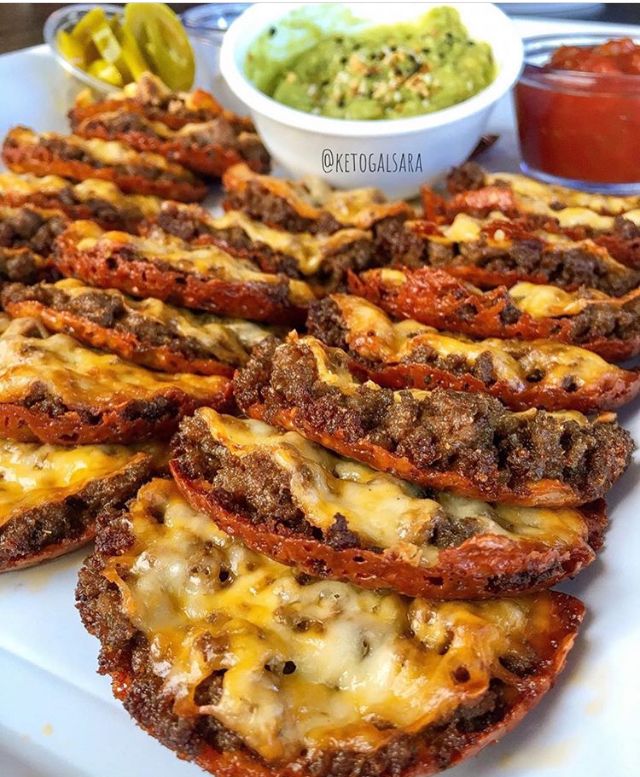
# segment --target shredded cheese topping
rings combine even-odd
[[[168,481],[154,481],[142,488],[128,515],[135,543],[125,555],[112,558],[103,574],[119,586],[126,615],[148,638],[155,672],[163,678],[165,689],[174,699],[174,711],[181,715],[212,715],[270,763],[295,758],[304,750],[351,748],[367,753],[405,732],[415,732],[435,721],[440,722],[483,697],[493,677],[509,677],[499,658],[506,655],[535,660],[535,638],[548,627],[552,604],[550,594],[476,603],[454,602],[434,603],[360,589],[347,584],[325,580],[303,584],[297,581],[294,571],[249,550],[218,530],[212,521],[191,509]],[[200,706],[194,698],[195,689],[215,671],[221,674],[219,696]]]

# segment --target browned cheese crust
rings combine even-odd
[[[97,443],[127,443],[149,438],[165,438],[174,433],[181,418],[203,405],[228,407],[231,400],[229,380],[221,376],[161,375],[127,363],[114,356],[96,353],[63,334],[49,335],[32,319],[16,319],[0,338],[0,426],[3,436],[11,439],[65,445]]]
[[[457,705],[441,719],[410,731],[388,726],[377,735],[380,743],[375,749],[336,745],[307,749],[284,759],[268,761],[216,718],[216,706],[225,690],[225,670],[215,671],[198,685],[193,696],[194,703],[211,711],[180,713],[175,696],[168,692],[161,677],[155,673],[149,638],[132,621],[125,609],[119,587],[113,580],[129,568],[134,538],[127,512],[99,522],[96,550],[81,569],[77,592],[77,603],[85,628],[99,639],[101,646],[99,672],[111,675],[115,695],[143,729],[185,759],[191,760],[218,777],[413,777],[432,774],[469,757],[516,725],[550,688],[564,664],[583,615],[583,607],[576,599],[559,593],[543,593],[521,602],[529,610],[530,626],[525,626],[521,646],[514,652],[498,656],[485,681],[466,703]],[[296,666],[273,660],[270,685],[280,686]],[[212,661],[225,644],[223,628],[220,639],[203,642]],[[455,680],[460,694],[465,695],[469,673],[460,669]],[[461,603],[454,608],[459,617],[475,619],[469,604]],[[217,583],[217,579],[210,582],[211,590],[234,584],[227,569],[224,582]],[[382,593],[378,596],[398,608],[410,606]],[[345,596],[373,595],[344,586]],[[299,578],[298,586],[318,586],[319,581]],[[162,501],[155,501],[156,520],[162,520]],[[416,600],[414,607],[434,610],[434,605]],[[258,699],[254,712],[267,716]],[[204,572],[196,566],[194,573],[200,580]],[[271,745],[279,746],[277,734]]]
[[[251,262],[234,257],[215,247],[194,248],[170,236],[160,243],[155,240],[141,239],[119,232],[104,233],[91,222],[75,222],[57,239],[54,262],[62,274],[102,288],[114,288],[137,297],[153,297],[175,305],[203,310],[222,315],[287,325],[304,322],[307,305],[316,297],[306,283],[289,279],[285,276],[263,273]]]
[[[328,235],[308,232],[289,232],[281,228],[270,227],[240,211],[228,211],[224,217],[216,217],[200,206],[165,202],[158,216],[146,227],[151,234],[155,227],[195,245],[216,245],[232,255],[247,258],[255,262],[266,273],[282,273],[292,278],[306,280],[322,293],[345,287],[347,271],[357,272],[386,263],[385,255],[378,251],[371,231],[349,227],[342,228]]]
[[[342,348],[352,357],[351,368],[379,384],[393,389],[416,388],[421,389],[442,388],[491,394],[512,409],[519,410],[535,407],[551,410],[573,409],[584,413],[617,408],[634,399],[640,390],[640,371],[623,369],[584,349],[547,340],[530,341],[487,339],[476,342],[463,335],[437,331],[411,319],[393,323],[379,307],[361,298],[339,294],[318,301],[311,306],[307,322],[308,332],[330,346]]]
[[[31,317],[39,319],[50,331],[67,334],[84,344],[116,354],[126,360],[163,372],[232,376],[235,368],[247,361],[251,346],[269,332],[249,322],[222,319],[173,307],[154,299],[137,301],[113,289],[104,290],[83,286],[80,282],[68,279],[57,283],[28,286],[21,284],[8,284],[0,293],[0,302],[7,313],[14,318]]]
[[[485,218],[496,211],[502,214],[519,230],[530,232],[541,230],[553,234],[563,235],[577,241],[589,240],[605,249],[615,260],[635,269],[640,268],[640,228],[636,219],[627,218],[626,212],[637,209],[640,202],[637,197],[611,197],[588,194],[560,187],[547,187],[520,176],[523,181],[546,194],[542,202],[522,202],[510,181],[498,174],[490,176],[476,163],[468,163],[451,171],[447,180],[450,197],[446,199],[425,185],[421,191],[425,218],[437,224],[450,223],[458,213],[466,213],[479,218]],[[577,206],[609,219],[589,218],[589,214],[569,213],[570,217],[566,222],[561,215]]]
[[[187,169],[156,154],[135,151],[126,145],[94,139],[84,139],[74,135],[66,136],[53,133],[44,133],[39,135],[24,127],[16,127],[10,130],[4,141],[2,155],[4,161],[12,171],[20,173],[32,173],[38,176],[56,175],[78,181],[92,178],[111,181],[125,193],[148,195],[188,202],[201,201],[207,194],[207,185]]]
[[[503,287],[483,292],[442,270],[424,268],[417,270],[390,271],[374,270],[349,275],[349,291],[373,302],[395,318],[410,318],[445,331],[459,332],[475,338],[497,337],[528,340],[549,339],[577,345],[593,351],[609,361],[623,361],[640,353],[640,290],[633,291],[624,297],[614,298],[588,291],[573,293],[571,302],[576,306],[570,312],[552,307],[547,310],[544,305],[534,315],[522,309],[522,300],[514,296],[517,287],[511,290]]]
[[[3,205],[15,208],[32,210],[37,209],[61,212],[71,220],[88,219],[93,220],[105,229],[116,229],[136,233],[141,222],[156,215],[160,207],[160,200],[152,196],[126,195],[114,184],[109,181],[97,179],[88,179],[78,184],[57,176],[49,175],[42,177],[9,173],[0,173],[0,210]],[[12,228],[12,232],[28,232],[36,236],[39,228],[35,219],[28,216],[29,221],[25,223],[24,217]]]

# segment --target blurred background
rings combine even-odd
[[[640,3],[530,3],[521,3],[499,3],[509,14],[572,19],[587,19],[599,21],[634,24],[640,24]],[[51,12],[68,4],[42,3],[0,3],[0,53],[11,51],[43,42],[42,29],[45,21]],[[186,13],[191,29],[223,31],[243,5],[238,3],[210,3],[203,7],[193,3],[170,3],[171,7],[179,13]]]

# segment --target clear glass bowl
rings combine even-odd
[[[246,3],[209,3],[188,9],[181,14],[181,19],[190,37],[196,58],[196,83],[214,94],[223,106],[238,113],[246,113],[247,108],[230,90],[220,73],[220,51],[224,34],[234,20],[250,6]]]
[[[61,8],[53,12],[46,20],[43,31],[43,36],[46,44],[48,44],[58,64],[65,69],[72,79],[76,92],[88,87],[101,94],[106,94],[118,91],[119,88],[98,79],[74,65],[62,56],[57,45],[57,34],[60,29],[69,32],[86,13],[97,6],[93,4],[85,4],[79,3]],[[123,7],[109,4],[101,5],[108,19],[117,14],[122,14]]]
[[[610,34],[567,34],[542,36],[525,40],[525,67],[514,91],[514,96],[523,171],[542,180],[586,190],[615,194],[640,193],[640,155],[637,148],[640,135],[640,75],[620,75],[544,69],[554,50],[563,45],[586,46],[601,44],[612,38]]]
[[[234,20],[249,7],[250,3],[208,3],[191,8],[181,13],[181,19],[186,29],[193,33],[206,34],[212,39],[217,39],[220,45],[224,34]]]

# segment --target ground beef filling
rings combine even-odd
[[[349,329],[345,323],[339,306],[332,298],[327,297],[311,304],[306,323],[308,333],[320,340],[329,346],[339,348],[345,351],[350,352],[348,341]]]
[[[17,250],[13,249],[5,249],[0,246],[0,281],[11,281],[25,283],[29,284],[37,282],[42,264],[41,258],[26,248]]]
[[[0,217],[0,248],[28,248],[36,253],[46,256],[51,253],[54,239],[66,228],[67,220],[62,214],[46,217],[25,205],[4,218]]]
[[[124,706],[139,724],[167,747],[189,759],[196,759],[206,745],[220,752],[239,752],[252,755],[259,763],[264,763],[258,755],[245,746],[240,737],[227,729],[212,716],[180,717],[173,712],[173,698],[165,692],[163,680],[154,672],[149,643],[143,634],[135,628],[124,612],[120,593],[115,585],[107,581],[101,573],[107,556],[124,553],[133,542],[125,515],[110,515],[108,520],[98,519],[97,552],[88,558],[80,571],[76,595],[76,603],[85,628],[100,640],[101,646],[99,672],[121,678],[123,674],[128,680]],[[450,718],[429,726],[414,734],[401,734],[386,746],[374,752],[362,753],[346,749],[301,753],[296,762],[301,772],[318,777],[396,777],[415,764],[419,756],[428,754],[443,770],[472,742],[474,735],[487,731],[501,723],[520,696],[516,688],[498,679],[492,679],[488,689],[474,704],[457,709]],[[224,678],[224,672],[217,672],[203,682],[195,692],[199,703],[216,703]],[[515,663],[507,654],[500,662],[514,677],[514,686],[540,669],[535,659]]]
[[[363,548],[382,553],[382,549],[368,544],[348,529],[345,517],[339,513],[335,514],[333,523],[326,532],[309,522],[296,504],[290,489],[290,475],[271,460],[266,453],[254,452],[241,457],[234,456],[212,438],[202,419],[190,418],[184,421],[174,441],[174,453],[188,478],[209,482],[216,499],[229,511],[241,515],[261,530],[282,535],[292,535],[318,540],[337,550],[352,548]],[[479,531],[479,524],[472,519],[457,522],[442,510],[437,514],[430,531],[423,539],[424,544],[442,549],[458,546]],[[428,491],[422,490],[424,497],[432,496]]]
[[[56,311],[70,313],[101,327],[125,334],[133,334],[145,347],[166,348],[189,359],[218,359],[217,355],[195,338],[181,335],[173,322],[164,323],[129,308],[122,297],[97,290],[92,290],[76,296],[69,296],[62,290],[50,287],[39,286],[27,287],[19,285],[13,285],[5,288],[0,295],[0,299],[4,305],[26,301],[35,301]]]
[[[20,513],[0,527],[0,568],[45,551],[49,547],[65,542],[72,542],[85,536],[100,513],[112,508],[122,508],[127,500],[136,492],[149,475],[150,465],[148,460],[127,468],[123,473],[91,482],[77,493],[68,496],[62,501],[42,505]]]
[[[640,337],[640,295],[620,305],[599,302],[595,304],[588,305],[577,315],[570,318],[572,340],[577,343],[588,343],[601,338],[626,341]]]
[[[572,420],[562,419],[544,411],[516,414],[507,411],[499,401],[487,395],[436,389],[425,399],[419,399],[408,391],[396,392],[362,385],[352,394],[344,394],[340,389],[319,380],[315,361],[310,351],[301,344],[289,343],[279,347],[272,341],[265,341],[256,348],[248,364],[235,375],[236,401],[245,412],[254,404],[263,404],[267,421],[273,420],[279,411],[295,408],[301,419],[322,434],[342,436],[348,444],[367,442],[408,460],[419,469],[459,473],[481,488],[489,489],[496,484],[518,493],[526,489],[529,482],[548,478],[569,484],[586,502],[596,498],[611,487],[628,465],[633,445],[629,434],[616,424],[595,423],[582,426]],[[336,350],[333,357],[345,364],[347,357]]]
[[[294,208],[282,196],[275,195],[256,181],[249,181],[243,191],[232,191],[227,193],[224,205],[226,210],[241,210],[251,217],[272,226],[278,227],[291,232],[309,232],[313,234],[330,234],[344,227],[330,214],[324,211],[318,219],[300,216]]]
[[[97,221],[102,224],[115,229],[119,228],[127,230],[144,219],[144,213],[134,206],[117,207],[110,202],[96,198],[90,198],[78,204],[78,208],[85,208],[89,210],[92,219]]]
[[[484,171],[478,163],[474,162],[467,162],[462,165],[453,168],[447,176],[447,188],[450,194],[457,194],[465,191],[481,189],[486,185],[486,176]]]

